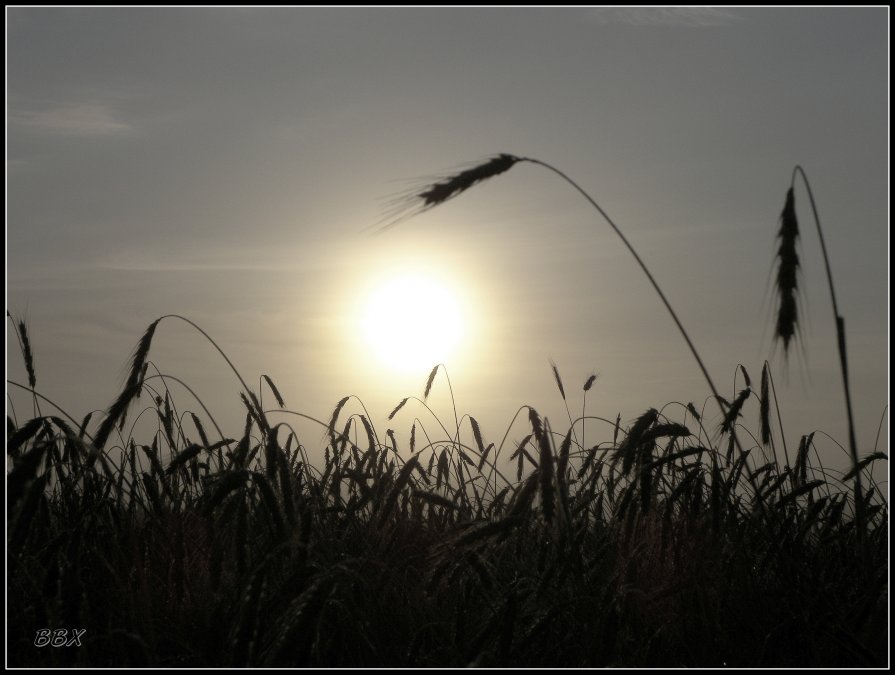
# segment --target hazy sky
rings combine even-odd
[[[373,355],[360,326],[367,295],[390,275],[422,270],[455,289],[465,318],[463,341],[447,364],[459,412],[477,416],[488,440],[500,441],[519,405],[530,404],[549,415],[556,431],[569,425],[548,360],[560,367],[574,417],[581,413],[581,385],[593,371],[600,375],[588,398],[589,414],[626,420],[673,401],[704,403],[709,389],[669,315],[622,243],[581,196],[545,169],[525,164],[377,237],[363,230],[380,220],[388,196],[500,151],[539,158],[570,174],[614,218],[665,290],[722,393],[732,398],[743,385],[738,362],[758,381],[763,361],[773,353],[771,276],[778,220],[794,164],[802,164],[813,184],[846,327],[860,451],[871,452],[888,398],[888,9],[585,9],[79,9],[7,8],[7,309],[28,316],[39,390],[75,417],[109,406],[122,384],[128,357],[146,327],[161,314],[180,313],[207,330],[251,383],[268,373],[293,410],[326,419],[342,395],[359,395],[383,435],[389,410],[404,396],[421,395],[431,364],[410,373],[391,372]],[[788,443],[816,429],[847,445],[843,399],[827,282],[804,186],[797,184],[796,201],[803,233],[804,357],[794,353],[787,372],[778,350],[773,369]],[[186,380],[231,434],[242,428],[238,382],[208,342],[182,322],[167,320],[157,330],[150,357],[161,371]],[[7,323],[7,367],[11,380],[26,382],[17,343]],[[846,465],[844,452],[820,432],[815,441],[831,465]],[[391,425],[405,435],[416,415],[431,425],[421,408],[408,406]],[[438,377],[434,403],[443,422],[454,418]],[[29,400],[8,386],[19,419],[30,416]],[[757,406],[751,401],[743,423],[757,435]],[[198,409],[188,395],[171,384],[182,409]],[[594,423],[589,441],[604,440],[610,432]],[[878,447],[888,451],[888,417]],[[302,441],[312,449],[320,438],[315,432]],[[519,422],[510,439],[527,433]]]

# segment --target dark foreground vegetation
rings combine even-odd
[[[790,467],[767,456],[785,452],[766,427],[767,367],[759,395],[747,383],[720,429],[707,427],[694,406],[669,405],[680,423],[651,408],[630,424],[591,418],[557,434],[531,407],[520,408],[518,442],[487,443],[473,417],[462,417],[449,433],[418,399],[405,400],[389,418],[411,426],[409,447],[397,447],[391,429],[381,438],[365,413],[347,414],[357,402],[341,400],[325,429],[325,463],[315,468],[289,426],[247,394],[244,435],[236,440],[210,434],[196,414],[177,409],[163,378],[143,375],[141,389],[159,428],[144,444],[115,430],[103,451],[83,425],[45,414],[18,426],[8,418],[7,452],[15,466],[8,475],[8,665],[13,666],[778,666],[885,666],[887,661],[887,502],[874,486],[864,494],[863,524],[857,528],[849,474],[835,479],[818,464],[812,438],[804,437]],[[750,395],[760,400],[762,441],[737,449],[731,433],[745,431],[737,422]],[[38,646],[38,630],[85,630],[73,646]],[[582,444],[584,431],[608,437],[590,448]],[[886,456],[877,452],[860,467],[871,486],[869,464]]]

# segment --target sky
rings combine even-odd
[[[434,383],[430,401],[436,417],[450,429],[456,412],[476,417],[488,441],[519,440],[530,431],[515,416],[521,405],[535,406],[562,433],[582,413],[584,380],[599,375],[586,400],[587,414],[627,423],[652,406],[681,421],[681,403],[704,407],[709,430],[720,421],[705,378],[661,301],[619,238],[579,193],[546,168],[523,163],[432,210],[375,235],[392,198],[501,152],[537,158],[568,174],[613,218],[664,290],[722,395],[732,399],[744,386],[740,363],[756,382],[769,358],[789,452],[811,431],[825,466],[848,467],[845,408],[828,285],[804,183],[794,188],[801,231],[802,340],[787,361],[773,341],[772,277],[779,217],[795,164],[803,166],[817,202],[847,340],[859,452],[888,451],[889,293],[888,8],[191,8],[7,8],[6,309],[27,320],[39,391],[74,418],[109,406],[125,381],[129,356],[148,325],[162,315],[181,314],[210,335],[253,388],[269,374],[291,410],[327,421],[337,401],[352,394],[344,415],[367,411],[381,436],[389,426],[405,440],[415,418],[434,434],[439,422],[413,401],[389,423],[386,416],[403,397],[421,395],[433,363],[401,366],[381,359],[373,336],[401,326],[423,344],[454,330],[458,341]],[[161,322],[148,357],[159,371],[187,383],[228,434],[239,434],[244,420],[239,381],[211,344],[189,324],[174,318]],[[440,306],[370,310],[371,296],[396,279],[409,288],[435,283],[454,299],[456,317]],[[27,383],[16,336],[6,321],[8,380]],[[7,412],[21,422],[33,413],[30,398],[8,383]],[[283,413],[310,450],[320,447],[320,428]],[[742,419],[746,447],[758,432],[755,398]],[[611,438],[609,424],[588,421],[587,445]],[[199,410],[199,404],[176,382],[169,384],[181,410]],[[569,413],[555,384],[552,359],[563,379]]]

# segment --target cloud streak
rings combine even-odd
[[[740,16],[727,9],[704,7],[656,7],[648,8],[627,7],[623,8],[599,8],[592,10],[591,15],[597,22],[605,24],[621,24],[646,26],[657,25],[698,27],[716,27],[729,25],[740,20]]]
[[[26,127],[39,131],[68,136],[120,136],[132,133],[136,130],[132,125],[122,120],[118,114],[107,105],[89,103],[76,105],[60,106],[34,111],[19,111],[12,116],[12,121]]]

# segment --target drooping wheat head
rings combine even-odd
[[[27,327],[24,320],[19,320],[19,329],[22,345],[23,356],[28,375],[29,386],[34,390],[36,383],[36,377],[34,367],[34,358],[28,335]]]
[[[770,403],[769,380],[769,368],[766,362],[762,370],[761,391],[760,414],[760,434],[762,443],[766,448],[770,443],[771,438],[770,419]]]
[[[751,394],[751,389],[747,387],[741,391],[733,402],[729,407],[725,416],[720,426],[721,433],[730,433],[734,428],[737,418],[740,417],[742,408],[745,401]]]
[[[583,392],[588,392],[591,388],[598,376],[597,374],[593,374],[588,377],[583,387]]]
[[[564,387],[559,373],[557,365],[551,360],[550,362],[557,386],[560,392],[561,396],[564,401],[566,400],[566,396],[564,391]]]
[[[380,233],[386,231],[402,221],[431,209],[461,194],[475,185],[507,171],[522,159],[504,152],[490,159],[444,177],[421,188],[412,190],[407,194],[398,195],[376,230]]]
[[[128,378],[124,388],[107,412],[107,416],[100,427],[95,438],[95,446],[101,450],[115,426],[119,423],[119,428],[123,428],[128,407],[142,387],[141,375],[145,372],[143,367],[146,361],[156,328],[161,319],[161,317],[150,324],[141,338],[134,353]]]
[[[796,299],[798,284],[799,259],[797,251],[797,243],[799,231],[795,208],[793,187],[790,187],[787,192],[785,204],[780,217],[780,228],[777,235],[780,241],[777,253],[778,265],[776,284],[778,307],[775,335],[775,340],[783,340],[784,354],[787,355],[790,343],[797,335],[799,314]]]
[[[424,400],[427,400],[429,394],[434,381],[436,375],[439,368],[440,364],[433,367],[428,377],[424,392]]]

